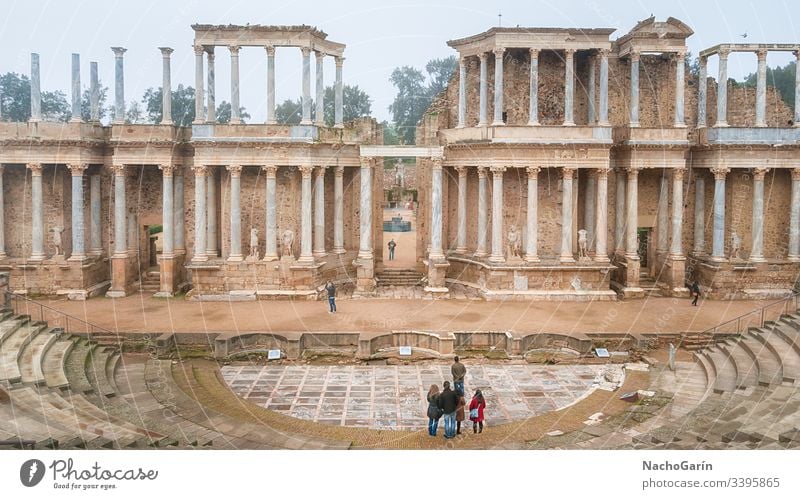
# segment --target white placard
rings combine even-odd
[[[610,355],[609,351],[605,348],[595,348],[595,352],[597,357],[600,358],[608,358],[611,356]]]
[[[399,347],[399,355],[402,356],[411,356],[412,354],[412,347],[408,346],[403,346]]]
[[[279,360],[281,357],[281,350],[279,349],[268,350],[268,360]]]

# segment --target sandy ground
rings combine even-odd
[[[397,209],[385,209],[383,212],[383,220],[388,221],[399,213],[403,218],[404,221],[411,221],[411,226],[412,230],[409,232],[384,232],[383,237],[383,262],[385,267],[390,268],[414,268],[416,261],[416,218],[413,210]],[[395,249],[395,260],[389,260],[388,245],[389,239],[393,239],[397,245]]]

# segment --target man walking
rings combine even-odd
[[[329,306],[330,308],[329,313],[336,313],[336,303],[335,305],[336,288],[332,281],[328,280],[326,284],[325,289],[327,291]]]
[[[697,302],[700,295],[700,289],[697,280],[693,281],[690,287],[690,291],[693,298],[692,303],[690,303],[694,306],[697,306]]]
[[[396,243],[393,238],[389,241],[388,245],[389,255],[389,260],[394,260],[395,251],[396,245]]]
[[[438,403],[438,407],[443,411],[444,427],[444,437],[447,439],[455,437],[456,433],[456,412],[458,405],[458,394],[451,389],[449,380],[443,383],[443,390],[439,396]]]
[[[465,366],[459,361],[459,356],[454,356],[454,362],[451,368],[451,373],[453,378],[455,391],[458,395],[464,395],[464,380],[466,372]]]

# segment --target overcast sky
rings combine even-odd
[[[0,21],[0,74],[9,71],[30,73],[30,52],[40,53],[43,89],[70,91],[70,53],[81,53],[82,85],[88,86],[89,61],[98,61],[101,81],[110,88],[109,103],[113,101],[113,55],[110,46],[125,46],[125,101],[140,100],[145,88],[161,86],[161,56],[157,46],[173,46],[173,88],[179,83],[194,86],[193,32],[189,26],[194,23],[223,24],[310,24],[329,34],[328,39],[345,44],[344,83],[358,85],[373,98],[373,113],[379,120],[390,119],[387,108],[394,98],[395,90],[387,79],[396,66],[410,65],[422,68],[429,59],[454,54],[445,41],[475,34],[499,24],[498,12],[502,12],[502,26],[616,28],[612,40],[625,34],[638,21],[654,14],[659,21],[671,16],[686,22],[696,33],[687,41],[691,52],[725,42],[800,42],[798,10],[790,1],[641,1],[563,0],[553,1],[469,0],[424,2],[248,0],[183,1],[149,0],[90,0],[78,1],[2,0],[3,15]],[[241,103],[258,123],[265,117],[266,51],[249,46],[240,50]],[[301,90],[300,49],[278,48],[276,60],[277,101],[299,97]],[[216,49],[217,101],[230,100],[230,62],[227,49]],[[737,78],[756,70],[756,54],[732,54],[729,61],[729,76]],[[769,54],[768,65],[785,64],[793,58],[790,54]],[[326,58],[325,72],[326,86],[333,83],[334,70],[333,59]],[[709,61],[709,75],[716,75],[716,57]]]

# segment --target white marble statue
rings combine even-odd
[[[53,234],[52,237],[52,241],[55,247],[55,256],[62,256],[63,252],[62,233],[64,229],[60,226],[56,226],[50,229]]]
[[[582,287],[582,281],[579,276],[575,276],[571,279],[570,283],[572,287],[575,291],[581,291]]]
[[[404,174],[405,166],[403,160],[398,158],[395,163],[395,183],[397,186],[404,187]]]
[[[587,250],[588,242],[588,231],[585,229],[580,229],[578,232],[579,259],[584,259],[588,258]]]
[[[282,243],[282,256],[286,256],[293,257],[293,252],[294,234],[292,230],[288,229],[283,232],[281,237]]]
[[[740,236],[735,231],[731,233],[731,246],[730,259],[740,259],[740,253],[742,241]]]
[[[507,237],[507,244],[508,258],[517,258],[521,256],[521,251],[520,236],[515,225],[511,225]]]
[[[258,229],[254,228],[250,232],[250,251],[249,256],[257,260],[259,256],[258,253],[258,246],[259,242],[258,235]]]

